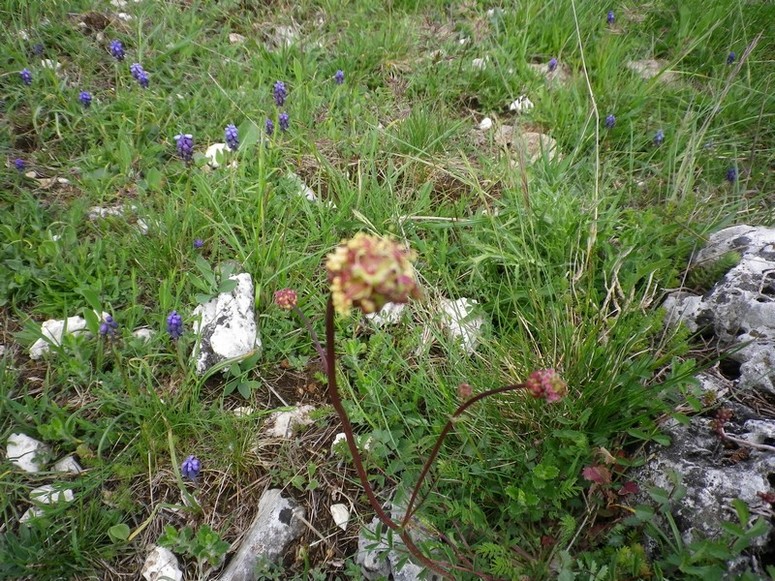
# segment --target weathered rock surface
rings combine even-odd
[[[141,573],[142,577],[149,581],[182,581],[183,574],[178,565],[177,558],[170,550],[156,545],[149,554],[146,559]]]
[[[274,412],[269,418],[267,423],[272,425],[267,431],[267,436],[282,438],[290,438],[296,429],[309,425],[313,422],[309,415],[315,408],[309,405],[303,405],[287,411]]]
[[[675,72],[666,70],[668,62],[655,59],[640,59],[642,60],[629,61],[626,66],[636,74],[645,80],[649,80],[660,75],[659,80],[665,83],[671,83],[676,81],[677,75]]]
[[[195,309],[193,314],[202,318],[194,325],[194,332],[202,337],[196,364],[197,372],[203,374],[214,365],[229,359],[245,357],[262,347],[258,334],[254,311],[254,288],[251,276],[247,273],[241,273],[228,278],[237,281],[237,286],[230,292],[225,292]]]
[[[50,453],[49,447],[43,443],[22,433],[13,433],[8,437],[6,452],[6,458],[13,464],[26,472],[33,473],[40,472],[44,467]]]
[[[460,342],[466,354],[473,354],[480,341],[484,317],[473,313],[478,301],[464,297],[456,300],[442,299],[440,305],[442,324],[451,337]]]
[[[63,320],[50,319],[42,323],[41,328],[41,333],[44,338],[37,339],[30,349],[30,357],[34,360],[40,359],[43,355],[49,351],[52,344],[56,346],[60,345],[63,337],[65,333],[71,334],[88,333],[86,329],[87,324],[85,318],[78,316],[73,316]],[[103,312],[100,319],[103,320],[109,315]]]
[[[289,544],[301,535],[304,530],[305,511],[292,500],[283,498],[279,489],[269,489],[260,497],[258,513],[246,534],[239,549],[220,578],[221,581],[253,581],[258,579],[255,572],[257,564],[261,562],[274,562],[281,558]]]

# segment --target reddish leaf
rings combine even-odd
[[[608,484],[611,480],[611,475],[609,470],[604,466],[598,465],[596,466],[588,466],[583,469],[582,475],[585,479],[598,484]]]
[[[632,481],[626,481],[621,487],[617,493],[622,496],[632,494],[636,494],[639,492],[639,488],[638,484]]]

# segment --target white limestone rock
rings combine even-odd
[[[489,60],[487,56],[483,58],[477,58],[473,59],[471,65],[473,69],[478,70],[485,70]]]
[[[406,307],[406,304],[388,302],[378,312],[366,314],[365,317],[374,325],[378,327],[395,324],[399,322]]]
[[[477,126],[477,128],[481,131],[486,131],[492,128],[493,124],[492,118],[488,117],[484,117]]]
[[[338,503],[330,506],[329,509],[335,524],[344,531],[346,531],[350,516],[350,512],[348,508],[345,504]]]
[[[44,485],[33,489],[30,493],[30,498],[31,502],[39,504],[54,504],[62,502],[68,503],[73,501],[74,495],[71,489],[66,489],[49,485]]]
[[[229,149],[226,143],[214,143],[208,147],[205,153],[208,163],[212,168],[216,168],[220,167],[220,162],[224,160],[228,154]]]
[[[155,546],[146,558],[141,573],[142,577],[148,581],[182,581],[183,574],[179,567],[177,558],[170,550],[159,546]]]
[[[481,339],[482,328],[485,318],[481,315],[475,316],[473,313],[478,301],[464,297],[456,300],[442,299],[440,303],[442,325],[449,334],[461,344],[465,352],[470,355],[474,353]]]
[[[229,359],[237,359],[248,356],[261,348],[254,312],[254,288],[251,276],[247,273],[241,273],[228,277],[237,282],[237,286],[230,292],[224,292],[194,310],[193,315],[200,318],[194,326],[194,333],[201,338],[196,364],[197,373],[203,374],[214,365]]]
[[[246,37],[240,34],[236,33],[230,33],[228,37],[231,44],[241,44],[245,42],[246,41]]]
[[[132,335],[137,338],[142,340],[144,343],[150,340],[155,336],[155,331],[147,327],[142,327],[133,331]]]
[[[25,471],[31,473],[37,473],[43,470],[51,452],[49,447],[43,443],[22,433],[12,433],[7,440],[6,457],[11,463]]]
[[[649,80],[658,76],[660,81],[668,84],[673,83],[677,80],[678,76],[674,71],[667,70],[667,61],[655,59],[630,60],[625,66],[644,80]]]
[[[525,95],[521,95],[511,103],[509,105],[509,110],[518,114],[526,113],[528,111],[534,108],[534,105],[530,99]]]
[[[275,562],[283,556],[289,544],[301,535],[306,528],[304,523],[305,513],[304,509],[291,499],[282,498],[280,489],[268,489],[262,495],[258,504],[258,513],[243,539],[239,548],[220,577],[220,581],[252,581],[256,579],[255,574],[256,565],[260,562]]]
[[[49,352],[51,345],[60,346],[65,333],[72,334],[88,334],[86,320],[82,317],[78,316],[74,316],[63,320],[50,319],[42,323],[41,328],[41,334],[44,336],[34,342],[30,349],[30,355],[31,359],[36,360],[40,359],[45,353]],[[109,314],[108,313],[97,314],[100,320],[104,320]]]
[[[281,411],[271,414],[267,423],[271,425],[266,434],[271,437],[284,438],[289,438],[293,436],[295,430],[314,423],[309,414],[315,410],[314,406],[307,405],[299,406],[287,411]]]
[[[82,468],[72,455],[65,457],[58,461],[53,465],[52,470],[58,472],[77,475],[81,473],[84,470]]]

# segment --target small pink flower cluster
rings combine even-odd
[[[326,266],[335,310],[342,315],[348,315],[352,306],[367,314],[379,311],[387,302],[406,303],[411,298],[418,298],[420,293],[412,263],[415,254],[407,248],[390,238],[358,233],[352,239],[344,241],[327,258]]]
[[[543,398],[549,403],[557,402],[567,394],[567,385],[555,371],[554,369],[544,369],[534,371],[528,378],[525,383],[526,388],[535,398]]]
[[[274,299],[275,304],[280,308],[284,310],[292,310],[297,304],[297,293],[293,290],[289,288],[285,288],[275,292]]]

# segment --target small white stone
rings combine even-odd
[[[240,44],[245,42],[246,41],[246,37],[240,34],[236,33],[230,33],[228,37],[231,44]]]
[[[331,455],[334,455],[339,447],[339,443],[346,442],[346,434],[343,432],[341,432],[336,434],[332,443],[331,448]]]
[[[136,226],[140,233],[144,235],[147,235],[149,231],[149,226],[147,222],[142,218],[138,218],[136,221]]]
[[[129,22],[134,19],[131,15],[123,12],[118,12],[117,17],[121,20],[125,22]]]
[[[330,506],[330,511],[333,519],[336,525],[344,531],[347,529],[347,525],[350,517],[350,513],[347,506],[343,504],[335,504]]]
[[[62,239],[61,238],[62,236],[58,234],[53,234],[51,237],[52,241],[57,242]]]
[[[117,205],[109,207],[94,206],[89,209],[88,214],[88,218],[91,220],[96,220],[100,218],[113,217],[122,217],[124,214],[124,210],[123,205]]]
[[[298,188],[297,194],[305,197],[308,201],[313,202],[317,202],[317,197],[314,191],[308,185],[304,183],[300,176],[290,171],[286,176],[287,179],[293,182]]]
[[[71,474],[80,474],[83,470],[82,468],[74,458],[72,455],[65,457],[58,461],[53,465],[53,471]]]
[[[58,489],[51,485],[44,485],[34,489],[30,493],[30,500],[35,503],[46,504],[55,504],[61,502],[70,502],[74,499],[74,495],[71,489]]]
[[[267,430],[267,435],[272,437],[285,438],[291,438],[296,427],[301,427],[313,424],[310,414],[315,408],[309,405],[300,406],[288,411],[275,412],[270,416],[269,420],[274,422],[272,427]]]
[[[239,418],[243,418],[248,417],[255,413],[254,408],[250,407],[237,407],[232,410],[232,412],[235,416]]]
[[[484,131],[488,130],[493,127],[493,122],[491,118],[487,117],[483,118],[477,127],[479,130]]]
[[[440,306],[442,311],[442,322],[452,337],[460,341],[465,352],[469,355],[473,354],[480,340],[482,327],[484,322],[483,316],[472,317],[472,311],[478,303],[476,300],[463,297],[456,300],[442,299]]]
[[[463,45],[467,44],[470,42],[470,38],[466,37],[465,37],[458,39],[458,44]]]
[[[55,60],[49,59],[41,59],[41,67],[47,69],[54,70],[55,72],[59,72],[61,68],[61,64]]]
[[[4,356],[6,351],[6,349],[5,345],[0,344],[0,357]]]
[[[155,331],[147,327],[142,327],[135,330],[132,334],[133,336],[142,340],[146,342],[153,338]]]
[[[42,470],[50,451],[49,447],[42,443],[22,433],[12,433],[9,437],[7,442],[6,457],[16,466],[27,472],[36,473]]]
[[[526,95],[521,95],[509,105],[509,110],[520,114],[530,110],[535,106]]]
[[[114,7],[119,9],[124,8],[128,5],[126,0],[110,0],[110,4]]]
[[[222,161],[227,154],[228,150],[227,144],[223,143],[214,143],[208,147],[205,153],[209,165],[214,168],[218,168],[220,166],[219,157]]]
[[[24,41],[29,41],[30,39],[28,32],[23,29],[18,31],[18,36]]]
[[[75,334],[86,332],[86,320],[78,315],[62,320],[51,319],[44,322],[41,326],[41,333],[44,338],[39,339],[30,347],[30,357],[34,360],[40,359],[43,355],[49,351],[51,344],[57,346],[61,344],[62,338],[65,332],[69,334]],[[102,320],[109,314],[103,313],[97,316]]]
[[[160,546],[156,546],[149,554],[144,563],[141,574],[147,581],[182,581],[183,574],[178,565],[177,558],[170,550]]]
[[[365,315],[370,322],[379,327],[390,324],[395,324],[399,322],[406,305],[392,302],[388,302],[377,312]]]
[[[487,66],[488,58],[486,57],[484,58],[476,58],[472,60],[472,68],[476,69],[477,70],[485,70]]]
[[[19,521],[21,523],[25,523],[31,519],[39,517],[44,514],[44,510],[39,507],[33,506],[26,510],[20,518]]]

